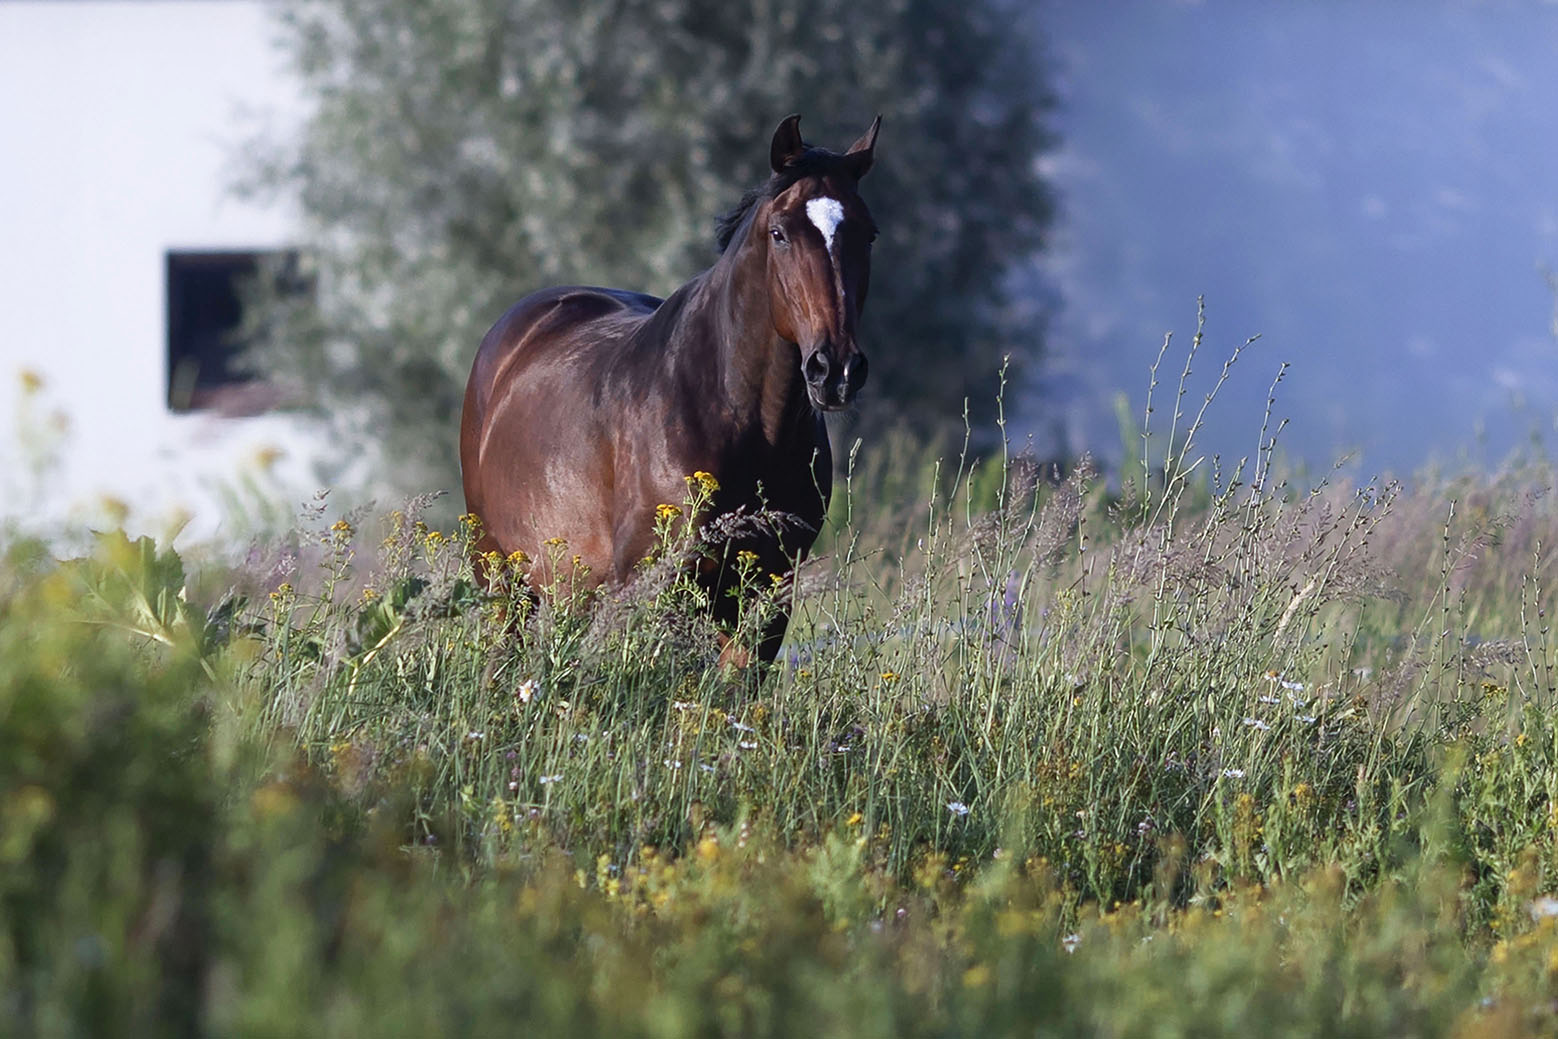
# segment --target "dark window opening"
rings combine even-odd
[[[244,295],[262,273],[274,279],[274,290],[285,295],[306,291],[297,272],[298,256],[292,251],[214,251],[170,250],[166,255],[167,357],[167,407],[177,413],[212,409],[227,414],[258,414],[277,404],[277,394],[267,383],[244,369],[241,354],[245,345],[241,336]]]

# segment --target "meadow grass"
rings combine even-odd
[[[112,533],[68,563],[13,537],[0,567],[0,1011],[8,1033],[580,1034],[1537,1034],[1558,1029],[1558,785],[1552,609],[1553,467],[1541,458],[1407,487],[1330,476],[1311,487],[1283,479],[1269,427],[1254,458],[1225,469],[1196,455],[1182,384],[1168,431],[1143,430],[1147,452],[1112,488],[1085,462],[1063,473],[1003,455],[977,462],[902,441],[850,460],[817,554],[786,584],[751,571],[748,631],[792,588],[797,607],[784,653],[772,670],[721,668],[705,601],[677,561],[710,547],[691,522],[712,489],[697,477],[662,516],[663,553],[631,588],[591,597],[570,587],[567,545],[553,544],[556,594],[536,605],[516,589],[531,560],[489,560],[491,587],[473,580],[470,521],[442,531],[418,521],[422,501],[385,516],[311,517],[241,565],[188,574],[172,550]]]

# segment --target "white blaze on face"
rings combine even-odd
[[[832,253],[835,231],[844,218],[844,211],[840,202],[830,197],[817,197],[807,201],[805,208],[808,217],[822,234],[828,251]]]

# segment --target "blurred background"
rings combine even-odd
[[[878,162],[863,190],[881,226],[865,333],[873,364],[866,402],[834,430],[837,440],[962,442],[966,409],[975,449],[993,448],[1001,359],[1008,357],[1005,434],[1040,457],[1065,463],[1089,451],[1109,469],[1136,450],[1152,362],[1170,331],[1152,426],[1165,424],[1204,296],[1207,325],[1185,399],[1194,411],[1232,351],[1250,337],[1199,438],[1228,468],[1257,450],[1270,384],[1286,363],[1273,414],[1288,421],[1278,448],[1296,466],[1321,472],[1345,454],[1356,471],[1407,476],[1428,466],[1492,466],[1555,435],[1558,345],[1551,269],[1558,266],[1558,5],[1535,0],[1342,3],[909,1],[872,7],[835,0],[759,4],[372,0],[50,3],[0,2],[0,314],[0,522],[40,531],[63,518],[156,531],[188,520],[185,538],[240,536],[286,520],[322,485],[344,503],[444,489],[459,509],[454,429],[465,374],[481,334],[513,299],[543,285],[579,281],[667,293],[713,260],[713,221],[764,175],[772,126],[796,110],[808,141],[842,149],[882,113]]]
[[[1282,361],[1290,362],[1275,412],[1292,420],[1281,439],[1289,454],[1321,469],[1348,452],[1367,473],[1409,474],[1430,463],[1492,465],[1536,437],[1553,438],[1558,369],[1551,271],[1558,267],[1558,3],[1514,0],[1342,3],[1138,2],[1048,4],[1039,15],[1059,102],[1053,120],[1063,144],[1045,167],[1060,196],[1060,218],[1043,266],[1058,302],[1045,365],[1053,405],[1065,407],[1071,444],[1102,444],[1114,426],[1103,400],[1123,389],[1139,416],[1146,367],[1167,329],[1187,341],[1194,328],[1196,296],[1207,298],[1208,350],[1195,366],[1205,386],[1230,350],[1252,334],[1263,337],[1239,363],[1203,443],[1233,459],[1254,450],[1268,386]]]

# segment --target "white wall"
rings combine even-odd
[[[295,215],[285,206],[263,207],[229,195],[240,144],[265,125],[283,130],[297,123],[303,104],[273,50],[266,4],[244,0],[153,2],[0,2],[0,520],[25,512],[35,525],[53,514],[93,515],[99,496],[110,495],[132,506],[130,526],[155,531],[164,517],[181,510],[195,514],[188,536],[218,534],[221,517],[211,485],[234,482],[266,446],[286,453],[273,472],[277,493],[290,499],[308,493],[311,437],[304,425],[275,415],[249,420],[166,412],[164,254],[170,248],[260,248],[292,244]],[[44,502],[27,501],[15,428],[22,414],[18,374],[25,369],[43,377],[46,386],[33,399],[66,412],[70,421],[62,477]]]

